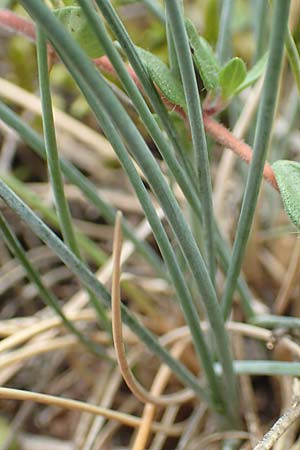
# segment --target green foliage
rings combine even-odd
[[[67,6],[62,8],[56,9],[53,11],[55,15],[70,33],[74,39],[81,47],[85,51],[89,57],[94,58],[102,56],[104,53],[95,35],[86,19],[86,18],[81,8],[77,6]]]
[[[244,80],[238,87],[235,92],[235,95],[239,93],[256,82],[258,78],[262,75],[265,70],[268,57],[267,53],[261,57],[257,62],[250,70],[247,74],[245,79]]]
[[[136,47],[139,56],[145,65],[148,71],[150,76],[155,83],[159,88],[166,98],[173,103],[182,107],[185,108],[185,99],[183,89],[181,84],[179,80],[174,77],[171,71],[166,64],[161,61],[158,57],[147,51],[141,48]]]
[[[293,223],[300,229],[300,163],[286,160],[279,160],[272,165],[279,188],[284,205],[285,210],[288,215]]]
[[[222,97],[227,100],[234,95],[240,85],[242,84],[246,77],[247,73],[245,63],[240,58],[236,57],[228,62],[221,70],[219,74],[219,80],[222,93]]]
[[[191,47],[193,54],[193,59],[202,79],[204,85],[207,91],[214,90],[219,86],[219,81],[218,76],[220,69],[219,65],[212,49],[208,43],[203,37],[199,36],[196,29],[194,25],[190,20],[186,20],[186,28],[189,38]]]

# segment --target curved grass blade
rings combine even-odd
[[[70,269],[78,278],[82,283],[92,291],[97,299],[102,299],[106,306],[110,307],[111,303],[110,295],[106,289],[97,279],[84,263],[81,262],[70,250],[19,198],[0,180],[0,196],[12,210],[16,212],[20,217],[41,240],[52,249],[55,253]],[[122,316],[124,321],[131,329],[147,346],[153,353],[160,357],[183,382],[187,386],[191,387],[199,396],[205,399],[209,402],[207,391],[200,386],[198,381],[179,361],[174,359],[164,347],[162,347],[157,338],[135,319],[130,313],[126,307],[122,304]]]

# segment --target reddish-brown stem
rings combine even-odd
[[[36,40],[36,36],[35,27],[33,23],[28,20],[24,19],[23,17],[19,16],[8,10],[0,10],[0,26],[12,31],[16,32],[25,36],[34,42]]]
[[[99,68],[105,72],[107,73],[115,76],[116,74],[115,70],[107,56],[103,56],[92,60],[94,64]],[[141,84],[136,74],[132,68],[127,64],[126,63],[126,67],[129,74],[139,89],[143,89],[142,88]]]
[[[205,131],[224,147],[231,149],[234,153],[248,164],[250,164],[252,157],[252,150],[250,146],[237,138],[225,127],[211,117],[218,105],[212,109],[208,102],[204,102],[204,107],[203,118]],[[32,40],[35,40],[36,34],[35,29],[35,25],[31,22],[7,10],[0,10],[0,25],[8,29],[21,34]],[[116,74],[115,69],[106,55],[93,60],[96,66],[105,72],[114,75]],[[263,173],[263,177],[277,190],[279,190],[272,167],[266,162]],[[174,110],[186,120],[186,115],[184,110],[177,105],[175,105],[162,96],[164,102],[168,108]],[[142,89],[141,84],[134,70],[127,64],[126,66],[129,74],[139,89]],[[50,47],[50,53],[54,50]]]
[[[248,164],[251,163],[253,151],[249,145],[235,137],[228,129],[204,112],[203,116],[205,131],[212,137],[221,145],[226,148],[230,148],[234,153]],[[264,167],[263,176],[275,189],[279,191],[279,190],[274,173],[274,171],[267,161]]]

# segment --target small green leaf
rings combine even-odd
[[[194,25],[188,18],[185,22],[188,35],[190,41],[190,45],[193,53],[193,58],[196,66],[199,72],[205,88],[208,91],[216,89],[219,85],[219,80],[218,76],[220,69],[219,65],[212,49],[208,42],[204,38],[199,36],[196,29]]]
[[[155,83],[167,99],[173,103],[182,107],[185,108],[185,98],[183,88],[181,84],[178,79],[173,76],[170,70],[166,64],[159,58],[151,53],[141,48],[137,47],[136,48],[139,56],[145,65],[153,82]]]
[[[279,160],[272,165],[282,198],[285,210],[288,215],[293,223],[300,229],[300,163],[287,160]]]
[[[244,61],[236,56],[228,62],[221,70],[219,74],[219,80],[222,91],[222,95],[225,99],[229,99],[235,93],[238,88],[244,81],[246,77],[247,73],[246,67]]]
[[[53,12],[56,16],[77,42],[81,47],[85,51],[89,57],[94,58],[102,56],[104,52],[99,43],[96,36],[92,30],[82,10],[79,6],[68,6],[53,10]]]
[[[265,70],[268,57],[268,53],[264,54],[251,69],[247,74],[246,78],[245,79],[242,84],[240,84],[235,92],[235,94],[237,94],[253,84],[263,73]]]

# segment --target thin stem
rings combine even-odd
[[[250,146],[244,142],[234,136],[230,131],[207,114],[204,114],[204,124],[206,132],[216,140],[220,144],[225,148],[229,148],[241,159],[250,165],[253,157],[253,152]],[[267,161],[265,162],[263,170],[263,176],[272,186],[274,188],[279,191],[277,183],[274,172],[272,168]]]
[[[194,153],[195,163],[199,184],[199,192],[201,204],[203,208],[203,216],[204,232],[206,247],[206,255],[211,279],[214,280],[215,272],[215,249],[213,229],[213,219],[212,190],[207,147],[202,115],[200,99],[189,42],[185,27],[182,8],[178,0],[174,1],[166,0],[166,5],[167,15],[171,29],[178,60],[186,101],[189,121],[191,130]]]
[[[300,362],[285,362],[279,361],[257,360],[243,360],[241,361],[234,361],[234,369],[236,374],[260,375],[269,376],[293,376],[300,377]],[[215,363],[215,367],[220,374],[222,370],[219,363]]]
[[[48,66],[48,59],[46,38],[41,28],[37,25],[36,33],[37,45],[37,50],[38,70],[40,90],[42,110],[42,115],[46,153],[47,157],[47,165],[49,170],[51,185],[52,188],[59,221],[64,240],[72,252],[79,258],[80,254],[73,226],[69,207],[64,194],[64,188],[60,165],[56,140],[54,122],[53,118],[52,103]],[[97,308],[102,323],[105,329],[110,332],[110,321],[106,313],[92,293],[88,291],[95,308]]]
[[[300,327],[300,318],[293,317],[287,316],[279,316],[266,314],[262,314],[262,315],[252,317],[251,319],[251,323],[255,324],[255,325],[272,329],[275,328],[286,328],[287,330],[294,329],[299,329]]]
[[[76,240],[69,208],[65,196],[58,155],[52,109],[52,101],[49,80],[46,39],[41,28],[37,25],[37,47],[38,67],[40,91],[42,108],[42,115],[45,141],[45,145],[47,157],[47,163],[49,170],[52,189],[61,229],[64,239],[69,248],[73,251],[76,256],[80,255]]]
[[[158,405],[170,405],[185,402],[194,397],[193,391],[189,389],[179,393],[161,396],[154,396],[143,387],[136,379],[131,371],[127,362],[122,330],[122,322],[120,305],[121,301],[120,287],[121,269],[122,230],[121,226],[122,216],[121,212],[118,212],[116,218],[113,248],[113,263],[112,286],[112,291],[111,295],[112,299],[112,315],[113,337],[117,360],[123,377],[128,387],[135,396],[143,403],[150,403]]]
[[[268,29],[267,23],[268,15],[268,0],[254,0],[253,5],[253,11],[254,17],[253,22],[255,38],[255,52],[253,60],[253,65],[262,57],[266,50],[266,36]]]
[[[142,422],[141,418],[127,414],[122,412],[116,411],[87,403],[75,400],[27,391],[16,389],[4,388],[0,387],[0,398],[5,399],[10,399],[26,401],[33,401],[39,403],[58,407],[92,414],[99,415],[111,420],[115,420],[127,426],[136,428],[140,426]],[[162,431],[166,433],[170,436],[179,436],[182,432],[182,427],[174,426],[168,428],[158,423],[154,422],[152,427],[153,431]]]
[[[225,286],[222,302],[222,307],[225,319],[227,319],[231,309],[233,295],[240,270],[253,219],[263,172],[268,148],[274,115],[284,46],[290,1],[275,0],[275,6],[270,44],[270,52],[259,111],[254,143],[253,157],[249,172],[240,216],[233,248],[232,258]]]

